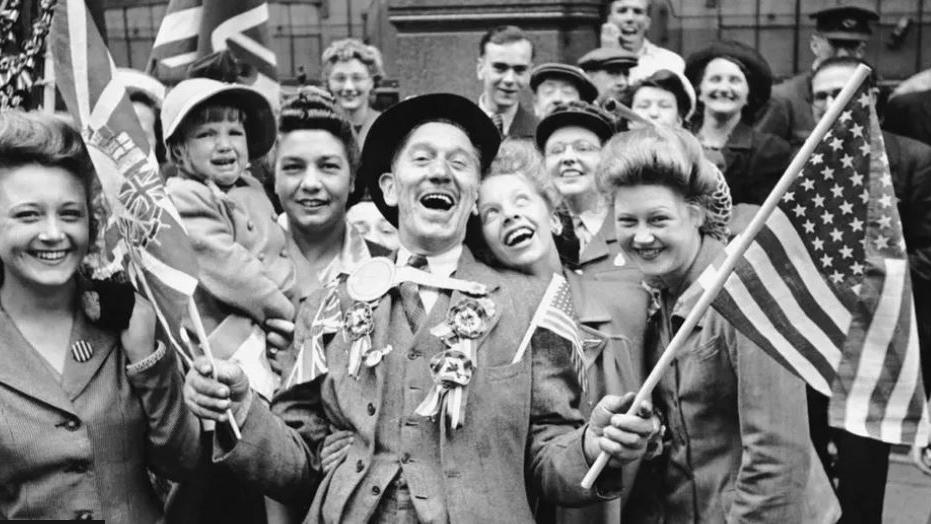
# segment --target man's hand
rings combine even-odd
[[[244,417],[245,413],[240,413],[244,401],[249,393],[249,386],[248,379],[242,370],[237,364],[227,361],[216,361],[216,378],[212,377],[214,369],[209,359],[204,355],[195,359],[193,364],[186,377],[183,392],[186,405],[197,417],[223,422],[227,421],[226,410],[230,408],[237,419]]]
[[[585,434],[584,448],[587,461],[591,464],[602,450],[611,456],[608,467],[619,467],[642,457],[646,451],[648,442],[660,429],[660,423],[652,414],[652,407],[648,400],[639,405],[635,415],[625,415],[634,399],[634,393],[627,393],[622,397],[607,395],[598,403],[592,412],[588,429]]]
[[[620,41],[621,33],[619,28],[613,23],[607,22],[602,24],[600,36],[600,47],[611,48],[620,48]]]
[[[293,351],[289,351],[294,335],[294,323],[285,319],[273,318],[267,320],[264,325],[266,336],[266,356],[273,371],[280,376],[286,370],[290,369],[294,365],[294,361],[296,356]]]

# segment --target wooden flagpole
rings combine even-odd
[[[692,309],[643,384],[627,412],[628,415],[636,414],[640,404],[651,396],[654,389],[690,333],[716,297],[741,258],[772,213],[785,193],[801,172],[814,150],[828,132],[858,89],[871,72],[870,68],[861,64],[809,136],[755,216],[744,232],[728,245],[728,255],[718,271]],[[590,489],[608,462],[610,456],[602,451],[581,482],[583,488]]]
[[[217,379],[216,362],[212,350],[209,344],[207,334],[203,325],[202,320],[193,297],[190,297],[188,303],[188,313],[191,319],[203,350],[211,364],[213,378]],[[241,432],[231,410],[230,408],[226,410],[227,421],[236,439],[241,440]]]

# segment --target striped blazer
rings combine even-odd
[[[129,375],[126,370],[127,360],[115,333],[105,332],[90,324],[81,311],[76,313],[68,347],[81,340],[93,347],[92,357],[82,364],[68,353],[61,378],[21,334],[8,315],[0,309],[0,487],[0,519],[103,519],[112,524],[159,522],[164,510],[150,483],[146,468],[172,479],[180,479],[198,462],[200,425],[184,405],[181,392],[183,380],[171,349],[149,369]]]

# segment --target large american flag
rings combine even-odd
[[[925,442],[927,427],[914,312],[905,245],[882,136],[870,96],[862,90],[856,94],[816,149],[727,281],[712,305],[767,353],[808,382],[816,390],[831,397],[829,423],[856,434],[892,443]],[[712,264],[699,280],[709,284],[716,268]]]
[[[219,51],[228,49],[239,59],[255,68],[257,73],[253,86],[267,96],[276,106],[278,98],[278,82],[276,53],[271,49],[271,38],[268,26],[269,18],[268,3],[263,0],[170,0],[155,40],[149,62],[149,73],[167,83],[173,84],[187,77],[187,69],[195,60]]]
[[[575,312],[570,290],[567,280],[561,275],[555,273],[534,316],[531,327],[544,328],[569,341],[572,347],[571,360],[579,382],[583,390],[587,390],[587,382],[583,357],[583,349],[581,333],[575,319]]]
[[[118,79],[115,65],[83,1],[60,1],[55,7],[51,37],[57,86],[86,143],[98,177],[110,216],[105,229],[106,255],[115,263],[125,264],[139,291],[148,296],[171,343],[185,357],[189,357],[181,343],[181,318],[196,287],[198,270],[195,256],[177,211],[168,197],[158,171],[158,166],[123,86]]]

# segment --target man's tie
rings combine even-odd
[[[576,215],[572,217],[575,234],[579,241],[579,254],[583,253],[586,247],[592,241],[592,234],[585,225],[580,216]]]
[[[494,124],[498,130],[500,135],[503,136],[505,135],[504,128],[504,123],[502,114],[498,113],[494,113],[492,116],[492,120]]]
[[[413,282],[404,282],[399,285],[399,292],[404,310],[408,320],[412,333],[416,333],[419,328],[425,319],[426,313],[424,306],[419,294],[419,285]],[[408,266],[418,269],[425,270],[427,266],[427,260],[425,256],[417,254],[412,254],[407,263]]]

